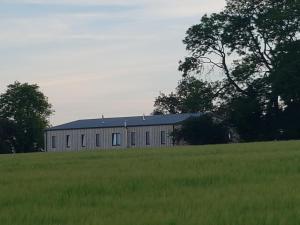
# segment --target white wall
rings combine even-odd
[[[46,139],[47,151],[79,151],[83,150],[106,149],[120,149],[130,147],[136,148],[139,147],[168,147],[173,146],[173,142],[170,134],[173,130],[173,125],[165,125],[163,126],[154,126],[132,127],[124,128],[126,127],[112,128],[86,129],[69,130],[49,131],[45,132]],[[121,133],[121,146],[112,146],[112,133]],[[161,131],[166,131],[166,144],[162,145],[161,142]],[[131,145],[131,132],[135,132],[136,138],[136,145],[134,146]],[[86,147],[81,147],[81,135],[85,135],[86,139]],[[70,134],[71,142],[70,148],[67,148],[66,143],[66,136]],[[146,133],[148,130],[150,133],[150,145],[146,146]],[[96,134],[100,134],[100,147],[96,147]],[[52,136],[55,136],[56,140],[56,148],[52,148]]]

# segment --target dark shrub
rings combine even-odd
[[[179,129],[175,129],[172,135],[175,142],[179,143],[180,141],[184,141],[189,144],[194,145],[212,144],[229,143],[229,129],[225,126],[221,120],[214,118],[211,114],[206,114],[199,117],[193,117],[185,121]]]

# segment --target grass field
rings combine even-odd
[[[288,225],[300,225],[300,141],[282,142],[224,145],[163,149],[66,153],[44,153],[0,156],[0,225],[157,225]]]

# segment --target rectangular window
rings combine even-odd
[[[161,144],[164,145],[166,144],[166,132],[165,131],[161,131]]]
[[[120,146],[121,144],[121,134],[119,133],[113,133],[112,136],[112,146]]]
[[[69,148],[71,147],[71,144],[70,135],[66,135],[66,147]]]
[[[150,133],[148,130],[146,133],[146,145],[150,145]]]
[[[100,147],[100,134],[96,134],[96,147]]]
[[[56,136],[52,136],[51,138],[51,142],[52,148],[56,148]]]
[[[81,136],[81,147],[86,147],[86,137],[83,133]]]
[[[135,132],[131,132],[131,145],[134,146],[136,145],[136,133]]]

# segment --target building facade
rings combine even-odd
[[[45,150],[50,152],[94,150],[109,149],[141,148],[152,147],[170,147],[175,145],[171,134],[178,125],[187,119],[193,116],[200,116],[200,114],[177,114],[175,115],[165,115],[149,116],[131,117],[109,118],[105,118],[89,120],[80,120],[54,127],[45,130]]]

